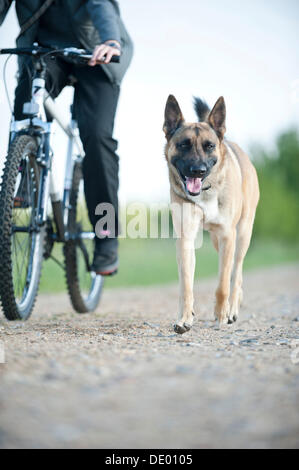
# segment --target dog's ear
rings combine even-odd
[[[167,101],[165,111],[165,119],[163,129],[167,139],[169,141],[178,128],[182,126],[184,119],[178,103],[176,99],[173,95],[170,95]]]
[[[225,134],[226,130],[226,107],[225,102],[223,97],[220,97],[216,103],[210,114],[208,118],[208,121],[211,126],[215,131],[220,140],[222,140]]]

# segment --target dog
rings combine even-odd
[[[259,200],[259,185],[256,171],[247,154],[236,144],[225,139],[226,127],[226,107],[224,98],[220,97],[212,110],[199,98],[195,98],[194,105],[198,118],[198,122],[186,123],[175,96],[170,95],[166,103],[164,124],[163,129],[167,140],[165,152],[169,173],[171,200],[171,207],[179,205],[180,209],[186,203],[189,210],[172,210],[172,216],[174,229],[178,236],[177,243],[177,257],[180,285],[180,305],[178,319],[174,327],[176,334],[184,334],[192,328],[194,317],[194,304],[193,289],[195,265],[195,252],[194,243],[200,227],[209,232],[214,246],[219,255],[219,279],[216,293],[215,318],[221,324],[231,324],[237,321],[243,296],[242,283],[243,262],[250,244],[257,205]]]

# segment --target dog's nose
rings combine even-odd
[[[197,176],[202,176],[207,172],[207,168],[206,164],[202,163],[201,163],[197,165],[193,165],[190,167],[190,171],[192,175]]]

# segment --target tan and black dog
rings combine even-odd
[[[221,323],[232,323],[237,320],[243,295],[242,286],[242,276],[243,262],[250,244],[256,209],[259,199],[259,187],[256,171],[249,158],[236,144],[228,141],[224,138],[226,130],[226,108],[224,99],[220,97],[211,112],[206,104],[198,98],[195,99],[195,109],[200,121],[196,123],[186,123],[175,96],[170,95],[166,104],[164,130],[167,141],[165,153],[168,164],[171,190],[171,201],[174,206],[188,204],[188,210],[172,211],[174,227],[179,236],[177,242],[177,255],[180,283],[180,308],[175,330],[178,334],[183,334],[192,328],[194,314],[193,306],[194,302],[193,293],[195,262],[194,242],[201,225],[209,232],[214,245],[219,254],[219,282],[216,294],[215,317]]]

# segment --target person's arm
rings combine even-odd
[[[117,13],[112,3],[108,0],[88,0],[87,5],[88,11],[93,22],[99,33],[102,43],[102,44],[96,46],[93,52],[92,58],[89,62],[89,65],[93,66],[99,63],[105,64],[109,63],[113,55],[120,55],[121,51],[120,40],[120,32],[119,30]],[[102,59],[105,55],[105,60]]]
[[[12,0],[0,0],[0,25],[2,25],[3,21],[4,21],[8,11],[12,3]]]

